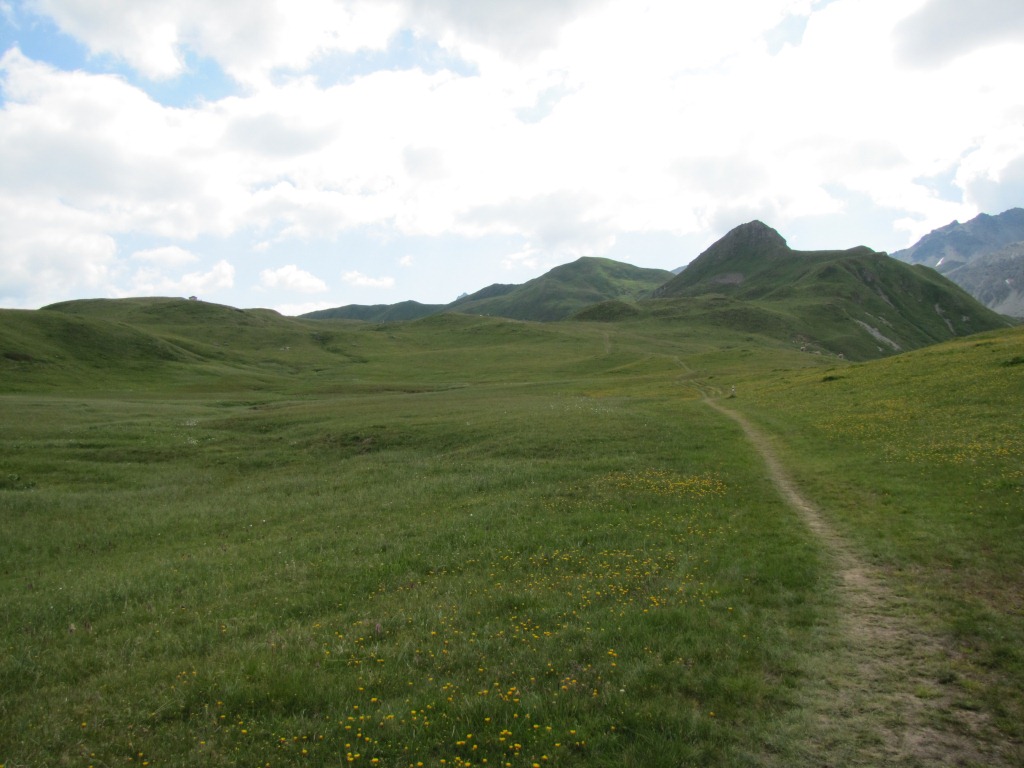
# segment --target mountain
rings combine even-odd
[[[791,253],[785,240],[777,231],[757,220],[736,227],[711,246],[674,277],[654,291],[654,298],[688,296],[717,291],[738,292],[739,287],[753,278],[778,266],[781,258]]]
[[[682,312],[709,322],[791,339],[859,360],[925,346],[957,336],[1008,326],[1009,321],[981,305],[963,290],[931,269],[907,264],[863,246],[845,250],[793,251],[778,232],[757,220],[735,228],[700,255],[679,274],[654,291],[653,304],[661,313]]]
[[[1024,241],[1005,246],[993,252],[975,256],[970,262],[948,272],[946,276],[955,282],[988,307],[1002,314],[1024,319]]]
[[[930,233],[909,248],[892,253],[893,257],[905,262],[932,267],[969,292],[988,307],[1003,314],[1024,317],[1024,208],[1013,208],[995,216],[982,214],[965,223],[955,221]]]
[[[553,321],[565,319],[586,306],[607,300],[635,301],[648,295],[673,275],[667,270],[642,268],[605,258],[583,257],[574,262],[557,267],[537,278],[516,286],[494,285],[455,301],[448,308],[453,311],[523,320]]]
[[[329,309],[314,311],[300,316],[305,319],[347,319],[374,322],[388,322],[419,319],[443,311],[447,305],[423,304],[412,300],[389,305],[384,304],[376,305],[350,305]]]
[[[178,298],[93,299],[59,303],[33,312],[0,309],[0,364],[16,375],[11,384],[29,390],[58,371],[98,386],[119,367],[190,388],[201,376],[249,383],[364,364],[373,346],[357,327],[316,318],[334,317],[426,323],[474,315],[538,321],[570,319],[581,322],[615,322],[647,332],[753,343],[794,345],[805,350],[866,360],[1012,324],[931,268],[907,264],[862,246],[845,250],[793,251],[777,231],[757,220],[735,228],[676,275],[666,270],[645,269],[603,258],[581,258],[521,285],[495,284],[446,305],[401,304],[372,307],[344,307],[293,319],[265,309],[242,309]],[[975,259],[979,268],[1018,258],[1010,246]]]
[[[583,257],[574,262],[557,267],[539,277],[522,284],[494,284],[446,305],[425,305],[414,302],[392,305],[365,306],[354,305],[304,314],[303,319],[343,318],[374,321],[407,320],[444,312],[453,312],[501,317],[518,320],[553,321],[565,319],[589,305],[608,300],[617,300],[631,303],[649,294],[672,276],[671,272],[659,269],[646,269],[604,258]]]
[[[995,216],[982,214],[965,223],[956,221],[933,231],[909,248],[892,253],[893,257],[906,262],[930,266],[942,273],[947,273],[981,256],[992,253],[1008,245],[1024,241],[1024,208],[1014,208]]]

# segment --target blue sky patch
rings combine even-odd
[[[404,71],[417,69],[428,75],[447,70],[464,77],[476,76],[478,72],[476,67],[441,47],[434,41],[416,34],[412,30],[404,29],[393,35],[386,50],[363,49],[354,53],[340,51],[319,57],[305,72],[314,76],[319,87],[326,88],[331,86],[348,84],[357,79],[381,71]]]

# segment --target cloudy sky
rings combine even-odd
[[[31,308],[70,298],[189,294],[239,307],[271,307],[288,314],[353,303],[445,302],[493,283],[520,283],[583,255],[605,256],[645,267],[679,268],[732,227],[757,217],[779,230],[795,248],[903,248],[939,225],[1024,204],[1024,2],[1016,0],[337,0],[0,0],[0,307]]]

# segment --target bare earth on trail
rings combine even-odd
[[[822,664],[812,672],[818,677],[805,696],[811,731],[801,751],[807,766],[1013,766],[1012,748],[1000,748],[1000,737],[983,715],[954,707],[941,681],[944,664],[951,652],[940,639],[927,633],[910,615],[903,600],[887,587],[882,574],[861,560],[848,543],[834,531],[820,511],[802,496],[778,459],[768,439],[739,414],[706,397],[706,404],[736,422],[762,457],[774,485],[812,531],[833,563],[840,620],[828,642]]]

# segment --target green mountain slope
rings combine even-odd
[[[446,305],[423,304],[412,300],[395,304],[363,305],[354,304],[335,308],[315,311],[301,315],[302,319],[346,319],[373,322],[391,322],[413,320],[435,314],[445,309]]]
[[[565,319],[588,305],[608,300],[616,300],[631,303],[647,295],[672,276],[671,272],[658,269],[646,269],[604,258],[584,257],[572,263],[556,267],[547,273],[524,284],[493,284],[446,305],[426,305],[411,301],[393,305],[353,305],[303,314],[301,319],[347,319],[381,322],[412,320],[447,311],[534,321],[553,321]]]
[[[586,306],[607,300],[635,301],[647,295],[673,275],[665,270],[640,268],[605,258],[583,257],[570,264],[560,266],[539,277],[518,286],[492,286],[448,305],[451,310],[465,313],[498,316],[514,319],[548,321],[565,319]]]
[[[960,288],[931,269],[910,266],[862,246],[847,250],[806,252],[791,249],[777,231],[756,220],[736,228],[704,252],[682,272],[657,289],[650,310],[763,332],[860,360],[925,346],[955,337],[1009,325],[1009,321],[984,307]]]

